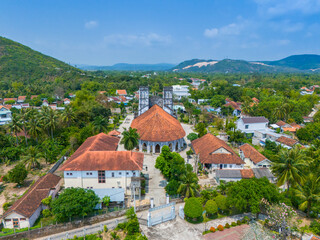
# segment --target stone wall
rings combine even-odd
[[[0,237],[0,239],[10,240],[23,239],[23,238],[32,239],[48,236],[54,234],[71,230],[77,228],[85,226],[94,224],[108,220],[120,217],[125,215],[125,214],[127,210],[126,208],[125,210],[117,211],[95,216],[81,220],[65,223],[58,224],[54,225],[50,225],[42,228],[34,229],[27,231],[5,236]],[[143,205],[145,206],[140,206],[136,208],[137,212],[146,210],[150,208],[150,205]]]

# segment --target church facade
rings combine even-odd
[[[140,87],[139,92],[139,105],[137,117],[132,121],[131,127],[136,129],[140,136],[139,143],[139,150],[150,153],[160,153],[163,146],[168,146],[173,151],[178,152],[184,149],[186,145],[184,138],[186,134],[179,121],[174,117],[173,104],[173,92],[172,87],[164,87],[163,98],[156,96],[149,96],[149,87]]]

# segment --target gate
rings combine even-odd
[[[175,219],[175,202],[172,202],[172,203],[149,209],[148,218],[148,227],[151,227],[158,224]],[[165,208],[169,208],[171,210],[167,211],[164,211]],[[161,210],[160,215],[158,210]],[[153,214],[154,216],[151,215]]]
[[[183,206],[180,206],[179,209],[179,217],[182,219],[184,219],[184,210]]]

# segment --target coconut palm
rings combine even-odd
[[[130,126],[129,130],[125,129],[125,130],[122,134],[123,136],[121,140],[120,144],[124,144],[124,148],[127,150],[132,150],[136,147],[137,147],[139,143],[139,139],[140,137],[138,133],[137,134],[137,129],[131,128]]]
[[[66,123],[69,128],[71,126],[69,125],[75,121],[75,115],[73,110],[71,106],[66,106],[65,110],[62,112],[61,117],[62,121]]]
[[[306,166],[307,168],[307,161],[308,157],[302,152],[300,148],[296,147],[289,150],[285,149],[280,151],[278,158],[274,161],[271,168],[273,172],[277,178],[277,186],[281,186],[286,183],[287,185],[287,190],[289,190],[290,186],[303,183],[304,178],[303,171]]]
[[[12,116],[12,119],[9,125],[8,126],[9,129],[11,133],[15,134],[16,138],[16,145],[18,145],[18,134],[22,129],[22,125],[20,116],[14,113]]]
[[[48,130],[50,136],[49,129],[51,133],[51,137],[53,140],[54,131],[58,123],[58,116],[55,110],[51,109],[49,109],[45,108],[45,109],[42,113],[42,117],[41,119],[43,124]]]
[[[27,154],[24,156],[22,156],[22,159],[26,165],[28,170],[30,170],[32,168],[39,168],[40,164],[38,160],[41,156],[41,155],[36,147],[32,146],[31,145],[27,151]]]
[[[27,128],[30,135],[31,136],[35,139],[38,144],[38,136],[40,135],[42,128],[41,123],[38,117],[37,111],[35,109],[31,109],[36,111],[30,111],[30,116],[29,120],[27,124]]]
[[[299,208],[303,210],[307,210],[307,216],[309,217],[310,212],[312,204],[320,201],[320,178],[319,171],[317,175],[313,173],[308,174],[308,175],[305,182],[304,182],[302,186],[298,186],[296,190],[295,189],[296,195],[302,202],[299,206]]]
[[[96,133],[106,132],[107,130],[109,120],[108,119],[101,116],[99,116],[95,118],[93,122],[93,131]]]
[[[19,116],[21,120],[22,129],[24,133],[26,144],[26,146],[28,146],[27,135],[27,124],[29,117],[30,114],[29,113],[30,110],[27,110],[23,108],[21,108],[19,115]]]
[[[188,171],[186,174],[181,176],[181,183],[179,187],[177,192],[187,198],[192,197],[193,197],[199,194],[199,190],[198,192],[199,187],[198,183],[198,179],[195,173]]]

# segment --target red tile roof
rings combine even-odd
[[[9,105],[3,106],[4,105],[0,105],[0,110],[3,108],[7,110],[9,110],[9,108],[5,106],[8,106]]]
[[[108,135],[111,136],[119,136],[122,134],[120,132],[116,130],[113,130],[109,132]]]
[[[21,100],[23,101],[26,100],[26,96],[19,96],[18,99],[18,100],[22,101]]]
[[[281,127],[287,124],[288,123],[286,123],[283,121],[279,121],[275,124],[278,125],[280,127]]]
[[[17,101],[17,98],[4,98],[3,102],[4,100],[4,102],[9,101],[13,101],[11,100]]]
[[[292,146],[291,147],[297,143],[298,143],[298,141],[287,137],[282,136],[276,140],[278,142],[284,144],[288,146]]]
[[[242,178],[245,178],[246,179],[255,177],[254,173],[252,169],[242,169],[240,170]]]
[[[252,99],[255,103],[259,103],[259,99],[258,99],[254,97]]]
[[[241,103],[236,102],[232,101],[231,101],[227,103],[223,106],[227,106],[225,107],[229,106],[233,108],[233,109],[242,110],[240,109]]]
[[[128,170],[142,170],[143,164],[144,154],[139,152],[125,151],[87,151],[80,155],[80,156],[69,159],[67,161],[60,169],[62,171],[94,171],[103,170],[107,171]]]
[[[127,95],[127,94],[126,90],[116,90],[116,93],[119,95]]]
[[[291,123],[290,125],[294,128],[298,129],[302,128],[302,126],[296,123]]]
[[[38,95],[32,95],[31,98],[32,101],[33,99],[38,97]]]
[[[244,161],[222,140],[209,133],[202,137],[193,141],[191,143],[194,150],[196,154],[199,154],[200,161],[201,163],[216,164],[244,164]],[[222,148],[228,151],[228,153],[213,153],[216,151],[221,148]]]
[[[250,160],[256,164],[266,159],[268,159],[257,150],[252,146],[247,143],[241,146],[240,145],[240,149],[243,153],[245,157],[245,158],[249,158]]]
[[[156,104],[147,111],[132,121],[131,127],[136,129],[140,136],[140,139],[145,141],[160,142],[164,142],[177,140],[183,138],[186,134],[179,121],[173,117]]]
[[[103,94],[107,92],[105,91],[98,91],[99,94]]]
[[[60,177],[55,175],[51,173],[48,173],[48,174],[42,177],[29,188],[28,192],[15,202],[9,209],[9,210],[4,213],[4,216],[6,216],[12,212],[16,212],[28,218],[32,216],[32,215],[37,209],[41,204],[41,201],[45,198],[49,196],[50,190],[55,188],[57,186],[61,179]]]

